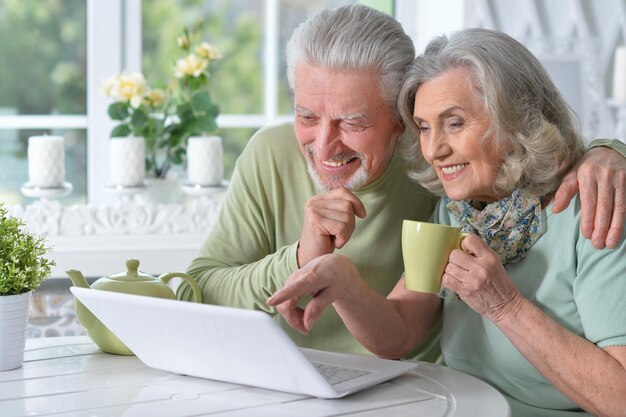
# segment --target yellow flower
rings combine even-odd
[[[106,96],[114,98],[116,101],[129,102],[132,107],[137,108],[141,105],[146,87],[146,82],[142,73],[133,73],[131,74],[119,74],[109,77],[104,83],[102,89],[102,93]]]
[[[104,82],[101,89],[101,93],[106,97],[112,97],[112,92],[118,82],[119,75],[116,74],[107,78]]]
[[[148,91],[146,95],[145,94],[145,99],[148,105],[152,107],[158,107],[162,105],[165,101],[165,93],[163,90],[159,89],[154,89],[149,91]]]
[[[199,58],[196,54],[191,54],[186,57],[177,61],[174,74],[176,78],[182,78],[188,75],[193,77],[197,77],[201,75],[208,65],[208,61],[203,58]]]
[[[222,56],[218,48],[213,45],[206,42],[202,42],[196,49],[197,54],[201,57],[206,58],[210,62],[220,59]]]
[[[182,35],[177,38],[177,43],[179,47],[185,50],[187,50],[188,49],[190,45],[189,39],[186,35]]]

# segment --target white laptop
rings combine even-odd
[[[414,369],[419,365],[413,362],[395,361],[360,355],[334,353],[298,347],[266,312],[126,294],[71,286],[71,292],[148,366],[180,374],[324,398],[338,398],[388,380]]]

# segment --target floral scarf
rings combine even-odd
[[[545,231],[545,221],[542,217],[542,202],[545,197],[537,197],[529,195],[520,190],[515,190],[512,195],[499,201],[488,204],[481,209],[475,208],[471,201],[467,200],[455,201],[445,197],[444,200],[449,211],[459,224],[462,231],[472,233],[481,237],[498,256],[500,260],[504,265],[523,259],[526,253]]]

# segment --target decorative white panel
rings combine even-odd
[[[626,0],[465,0],[465,27],[483,27],[506,32],[524,44],[545,63],[560,63],[561,69],[556,68],[557,78],[551,70],[557,84],[561,89],[559,75],[568,78],[568,67],[575,70],[577,61],[580,74],[581,92],[562,91],[566,97],[578,94],[581,101],[576,109],[583,123],[583,132],[588,139],[599,137],[613,137],[615,130],[615,115],[607,103],[611,90],[614,55],[615,47],[626,43]]]
[[[201,233],[207,232],[213,224],[217,215],[220,205],[218,199],[196,199],[190,205],[178,204],[153,204],[149,203],[139,204],[129,200],[112,205],[76,205],[65,207],[56,201],[42,200],[26,206],[14,206],[9,208],[12,215],[22,218],[26,224],[27,228],[34,233],[50,236],[59,235],[69,236],[86,235],[162,234]]]
[[[55,278],[67,277],[64,271],[71,269],[80,269],[87,277],[97,277],[123,271],[126,258],[135,258],[141,261],[141,269],[149,273],[158,274],[168,271],[184,271],[193,259],[216,220],[220,207],[220,198],[201,197],[186,204],[157,204],[136,202],[129,200],[110,205],[76,205],[65,207],[56,201],[42,200],[26,206],[13,206],[7,207],[11,215],[22,218],[28,230],[36,234],[45,236],[48,243],[53,248],[51,257],[57,262],[50,275]]]

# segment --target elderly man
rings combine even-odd
[[[275,312],[265,304],[266,299],[282,286],[289,275],[316,257],[333,252],[343,254],[352,260],[369,286],[382,295],[389,294],[403,270],[400,243],[401,219],[429,220],[437,199],[407,177],[404,164],[399,155],[404,129],[396,104],[402,78],[415,53],[412,42],[395,19],[362,5],[351,5],[320,12],[297,28],[287,46],[288,77],[295,98],[295,121],[291,123],[261,129],[250,141],[238,161],[216,225],[188,270],[199,281],[205,302]],[[579,171],[587,181],[580,186],[587,191],[586,219],[597,219],[585,233],[604,245],[613,207],[613,188],[624,190],[626,162],[620,155],[606,148],[591,150]],[[299,346],[336,351],[363,353],[368,352],[348,331],[334,310],[328,308],[308,335],[295,332],[279,314],[274,317]],[[437,330],[430,339],[410,355],[431,361],[438,356]],[[578,189],[575,171],[557,196],[557,208],[564,208]],[[621,194],[613,217],[618,219],[608,236],[617,241],[623,229],[625,196]],[[192,296],[184,283],[178,291],[179,298],[188,299]],[[597,194],[595,187],[596,178],[587,174],[594,171],[604,180]],[[623,182],[614,186],[605,178],[614,178],[619,170]],[[596,213],[596,199],[601,202]]]

